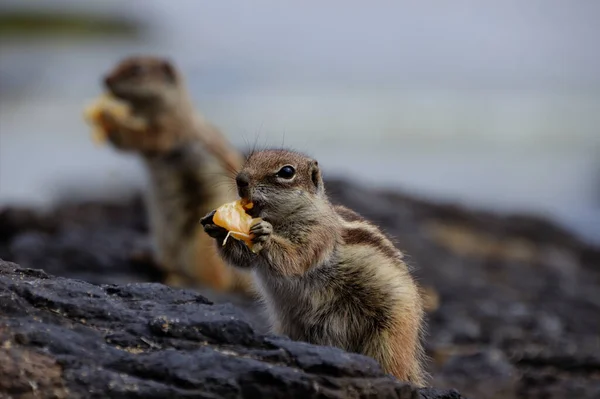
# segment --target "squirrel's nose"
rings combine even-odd
[[[112,86],[113,82],[112,76],[111,75],[107,75],[103,78],[103,82],[106,88],[110,88]]]
[[[236,182],[238,190],[238,194],[240,198],[244,198],[249,199],[250,195],[250,179],[248,175],[244,173],[239,173],[236,177]]]
[[[236,177],[236,183],[239,189],[240,188],[246,188],[249,186],[250,180],[248,175],[244,173],[239,173]]]

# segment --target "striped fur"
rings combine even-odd
[[[266,150],[251,155],[241,172],[248,184],[238,189],[240,195],[254,202],[253,216],[258,218],[253,226],[255,246],[259,247],[258,254],[254,254],[241,241],[231,240],[222,246],[225,232],[212,224],[209,215],[203,221],[206,231],[215,238],[222,256],[232,265],[253,271],[256,283],[272,320],[274,331],[296,340],[338,347],[375,358],[386,371],[403,380],[419,385],[425,383],[425,374],[422,368],[423,352],[421,341],[423,310],[419,291],[402,258],[402,254],[378,228],[347,208],[332,205],[327,198],[317,162],[301,154],[282,150]],[[283,165],[291,165],[297,170],[294,179],[277,178],[277,172]]]

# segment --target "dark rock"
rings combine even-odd
[[[153,398],[176,397],[215,398],[463,398],[455,391],[419,390],[384,374],[373,359],[328,347],[321,347],[256,333],[238,310],[231,305],[214,304],[193,291],[173,289],[157,283],[145,283],[121,285],[95,285],[82,281],[53,277],[39,270],[24,269],[15,264],[0,261],[0,393],[6,397],[57,398]]]
[[[477,398],[506,398],[573,397],[585,399],[598,397],[600,367],[592,354],[600,353],[600,317],[600,248],[586,243],[554,223],[531,215],[504,215],[469,209],[457,205],[438,203],[387,190],[374,190],[345,181],[329,180],[326,188],[335,202],[347,205],[380,225],[407,254],[407,259],[421,283],[436,290],[440,305],[429,315],[426,346],[433,360],[430,366],[433,387],[456,388],[465,395]],[[156,282],[162,279],[151,256],[143,205],[140,198],[120,204],[86,203],[82,204],[64,204],[43,216],[29,210],[6,209],[0,215],[0,256],[28,267],[41,267],[54,275],[80,279],[98,284],[132,282]],[[216,303],[233,303],[255,332],[266,332],[266,323],[257,305],[236,297],[214,293],[204,289],[200,293]],[[202,334],[208,341],[211,330],[191,331],[175,323],[170,342],[177,342],[181,351]],[[121,347],[135,344],[135,335],[122,330],[107,331],[108,338]],[[160,336],[160,321],[155,319],[151,333]],[[513,370],[510,376],[502,371]],[[149,347],[161,343],[152,341]]]
[[[137,197],[125,204],[107,204],[92,202],[77,204],[64,204],[49,214],[39,214],[23,209],[8,208],[0,211],[0,258],[7,259],[23,265],[44,265],[44,270],[52,274],[85,280],[94,283],[120,283],[148,281],[160,281],[163,275],[154,262],[149,239],[146,234],[147,228],[143,205],[141,198]]]
[[[32,210],[23,208],[5,208],[0,210],[0,241],[7,241],[9,240],[18,234],[32,229],[46,231],[50,232],[54,230],[56,226],[56,222],[50,217],[45,217],[38,214]]]
[[[515,397],[519,378],[518,371],[500,350],[481,350],[464,348],[446,353],[447,359],[442,360],[441,375],[438,379],[439,383],[445,386],[459,384],[467,377],[470,381],[469,394],[476,398],[485,397],[504,398]]]
[[[8,247],[12,260],[21,264],[28,265],[44,264],[44,270],[53,274],[64,274],[65,264],[69,265],[69,277],[80,279],[93,283],[119,283],[153,281],[160,279],[162,275],[154,263],[149,240],[141,234],[136,234],[131,231],[100,226],[93,229],[74,227],[67,229],[60,229],[52,234],[37,232],[26,232],[15,237]]]

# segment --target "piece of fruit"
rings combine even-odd
[[[253,208],[253,204],[244,200],[238,200],[223,205],[217,209],[213,217],[213,221],[215,224],[228,230],[228,234],[223,243],[224,246],[228,237],[231,236],[246,243],[251,250],[253,245],[251,239],[250,228],[252,225],[254,219],[246,213],[246,210]]]
[[[125,121],[130,115],[130,110],[128,104],[108,94],[104,94],[98,98],[90,105],[85,108],[84,113],[84,119],[93,126],[93,138],[96,143],[102,144],[106,141],[107,131],[116,127],[108,124],[106,118],[102,117],[106,114],[109,114],[115,118],[113,119]]]

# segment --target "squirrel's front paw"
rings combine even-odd
[[[273,231],[273,227],[269,222],[262,220],[257,220],[250,228],[250,232],[252,236],[252,240],[253,244],[264,244],[270,238]]]
[[[201,219],[200,222],[203,226],[205,232],[211,237],[217,239],[223,238],[227,236],[228,232],[227,230],[221,227],[214,224],[213,220],[216,210],[213,210]]]
[[[216,210],[213,210],[200,219],[200,223],[204,226],[212,224],[214,224],[213,219],[214,215],[216,214]]]
[[[121,124],[116,116],[110,112],[105,110],[101,110],[98,117],[99,124],[106,138],[112,144],[118,148],[124,148],[125,144],[124,135],[121,128]]]

